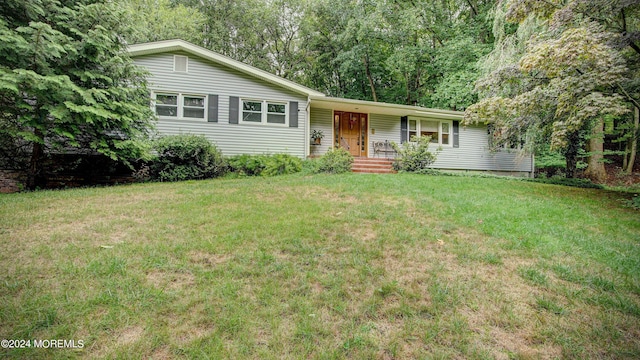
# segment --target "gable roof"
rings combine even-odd
[[[326,96],[322,93],[291,81],[225,56],[182,40],[176,39],[130,45],[128,50],[131,57],[177,51],[183,51],[195,55],[213,62],[257,78],[267,82],[307,96],[321,97]]]

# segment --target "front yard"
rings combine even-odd
[[[64,339],[84,342],[75,349],[0,349],[0,355],[27,358],[253,358],[258,359],[339,358],[640,358],[640,212],[623,207],[619,194],[502,179],[437,176],[347,174],[213,180],[195,182],[165,183],[0,195],[0,338],[5,339]]]

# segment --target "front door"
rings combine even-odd
[[[334,128],[336,131],[336,145],[345,149],[354,157],[366,156],[367,132],[367,115],[365,114],[346,112],[335,112],[334,117]]]

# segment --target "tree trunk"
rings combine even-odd
[[[41,167],[40,165],[43,154],[44,153],[42,144],[38,142],[34,142],[31,155],[28,172],[27,173],[27,189],[33,190],[40,185],[41,181]],[[37,138],[42,139],[43,135],[41,131],[36,129],[34,130],[34,134]]]
[[[634,166],[637,149],[637,142],[638,132],[640,125],[640,109],[634,106],[634,126],[632,132],[632,137],[630,140],[630,146],[629,159],[624,170],[627,174],[631,174],[633,170]]]
[[[379,101],[377,99],[377,95],[375,89],[374,83],[370,72],[368,57],[366,54],[364,57],[363,55],[363,60],[365,67],[366,75],[368,79],[370,87],[372,93],[373,101],[375,102]]]
[[[624,150],[622,167],[623,171],[626,171],[627,167],[628,161],[631,145],[631,138],[624,143]]]
[[[566,178],[574,178],[576,174],[577,169],[577,165],[578,153],[580,145],[580,140],[578,132],[571,134],[568,138],[568,145],[564,152],[566,163]]]
[[[603,160],[604,156],[604,150],[603,146],[604,142],[604,119],[601,117],[593,128],[591,136],[589,140],[588,149],[590,154],[588,160],[588,166],[584,174],[593,181],[600,184],[606,180],[607,175]]]

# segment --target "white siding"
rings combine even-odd
[[[225,156],[239,154],[286,153],[304,158],[308,141],[305,136],[307,97],[242,73],[186,53],[174,52],[143,56],[133,58],[136,64],[146,67],[151,74],[149,78],[150,88],[154,91],[176,92],[205,95],[214,94],[219,96],[218,122],[214,123],[205,121],[172,119],[159,119],[156,127],[160,135],[178,134],[182,133],[203,134],[219,148]],[[229,124],[229,96],[277,101],[298,101],[298,128],[268,125],[240,124]],[[173,71],[173,58],[176,54],[189,56],[188,73],[177,73]]]

